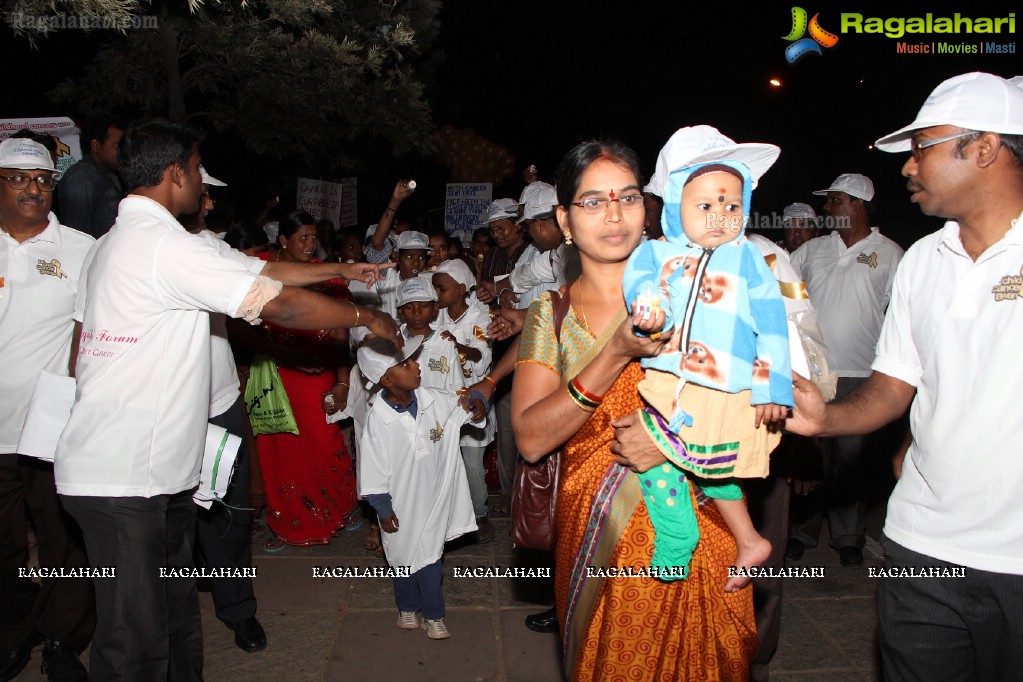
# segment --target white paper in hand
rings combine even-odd
[[[211,507],[213,501],[220,499],[226,495],[238,450],[241,443],[241,438],[228,432],[221,427],[208,423],[208,427],[198,489],[192,496],[195,503],[207,509]]]
[[[58,441],[69,419],[76,392],[76,382],[74,378],[59,375],[43,370],[38,377],[32,396],[29,402],[27,415],[17,450],[19,454],[33,457],[52,462]]]

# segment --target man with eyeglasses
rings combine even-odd
[[[916,242],[900,264],[869,380],[849,398],[825,405],[813,387],[797,381],[795,415],[787,427],[805,434],[841,435],[867,432],[895,419],[910,405],[912,440],[899,480],[889,500],[883,538],[886,573],[878,584],[881,653],[886,680],[1019,680],[1023,664],[1023,511],[1020,501],[1023,479],[1019,445],[1023,442],[1023,415],[1017,403],[1023,374],[1018,352],[1023,326],[1023,92],[1004,79],[986,73],[968,73],[944,81],[930,94],[912,123],[876,141],[879,150],[910,153],[902,169],[912,200],[925,214],[947,218],[944,228]]]
[[[869,177],[858,174],[842,174],[828,188],[812,194],[826,197],[823,210],[828,216],[826,223],[835,230],[829,235],[810,239],[792,253],[791,262],[806,283],[808,293],[818,313],[820,326],[829,355],[829,366],[838,376],[837,398],[846,396],[866,381],[897,267],[904,249],[872,226],[874,187]],[[859,435],[821,441],[824,464],[824,484],[807,496],[799,496],[793,503],[790,537],[786,550],[786,558],[800,560],[806,548],[817,546],[823,514],[827,513],[831,547],[836,550],[843,566],[862,565],[865,540],[866,503],[864,453],[868,437]]]
[[[6,614],[0,630],[0,679],[13,679],[28,663],[32,648],[45,638],[43,664],[49,679],[80,680],[88,675],[76,656],[90,641],[95,623],[91,579],[45,577],[39,590],[30,578],[18,576],[29,561],[25,508],[29,507],[36,536],[40,568],[55,572],[89,566],[77,527],[62,508],[54,484],[53,463],[17,454],[29,401],[42,370],[67,377],[74,325],[72,315],[82,267],[95,239],[61,224],[50,210],[58,176],[47,148],[30,139],[9,139],[0,143],[0,355],[3,360],[0,385],[5,407],[0,410],[0,490],[0,601]]]

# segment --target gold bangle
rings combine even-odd
[[[342,381],[338,380],[335,384],[336,385],[341,385],[347,387],[345,388],[350,388],[349,384],[346,383]]]
[[[497,382],[488,374],[483,376],[483,380],[489,381],[494,387],[496,390],[497,386]]]
[[[362,325],[360,323],[361,319],[361,313],[357,305],[353,302],[349,300],[350,301],[346,301],[351,304],[356,313],[356,318],[355,323],[351,327],[358,327]]]

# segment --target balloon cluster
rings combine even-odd
[[[515,168],[515,159],[505,147],[494,143],[478,135],[471,129],[458,129],[450,125],[446,125],[438,131],[438,149],[436,155],[438,161],[451,169],[451,182],[468,182],[491,183],[496,186],[512,175]]]

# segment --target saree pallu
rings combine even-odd
[[[646,577],[600,577],[600,568],[649,567],[654,547],[654,530],[642,500],[638,475],[617,464],[609,449],[615,433],[609,422],[644,407],[636,387],[644,375],[637,362],[630,364],[610,389],[596,412],[564,448],[557,510],[556,601],[564,640],[566,678],[577,682],[593,680],[726,681],[748,679],[749,661],[757,644],[751,588],[728,594],[722,590],[736,555],[735,542],[712,501],[688,490],[696,510],[700,539],[684,580],[668,582]],[[592,352],[575,363],[562,377],[573,377],[596,353]]]

